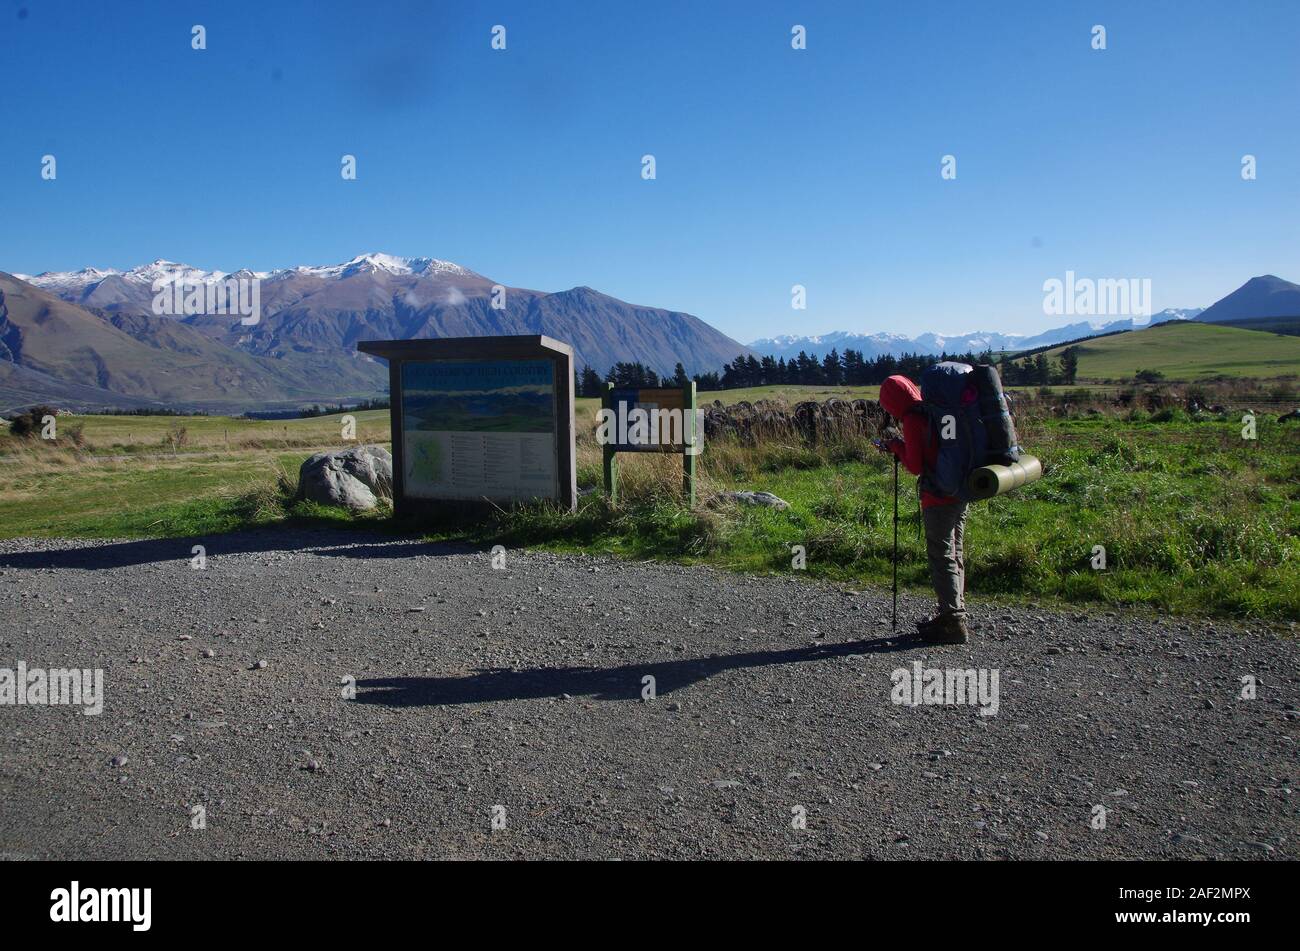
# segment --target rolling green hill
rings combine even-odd
[[[1078,381],[1082,383],[1109,380],[1131,379],[1139,369],[1157,370],[1170,380],[1196,380],[1220,376],[1265,378],[1300,374],[1300,337],[1193,322],[1172,322],[1150,328],[1077,343],[1079,358]],[[1059,358],[1064,346],[1046,352],[1049,359]]]

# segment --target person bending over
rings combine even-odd
[[[954,644],[965,643],[968,637],[967,618],[964,600],[965,575],[963,542],[968,503],[955,497],[938,494],[927,487],[926,472],[936,463],[939,440],[932,434],[929,419],[920,407],[921,395],[917,386],[905,376],[895,375],[885,380],[880,389],[880,402],[883,408],[901,424],[903,438],[887,440],[881,447],[897,456],[909,473],[919,477],[921,504],[930,574],[938,603],[937,615],[917,624],[918,636],[929,643]]]

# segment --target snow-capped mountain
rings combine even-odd
[[[171,280],[179,276],[189,283],[211,283],[233,277],[255,277],[264,281],[284,280],[297,276],[337,279],[365,274],[478,277],[474,272],[452,262],[433,258],[408,258],[375,252],[360,255],[340,264],[317,266],[298,266],[269,271],[257,271],[244,268],[235,272],[209,271],[186,264],[161,259],[124,271],[91,267],[69,272],[45,272],[34,276],[15,274],[18,279],[64,296],[64,291],[71,292],[79,290],[86,296],[105,280],[116,277],[127,283],[150,286],[158,279]]]
[[[226,273],[162,259],[124,271],[93,268],[28,276],[0,274],[0,372],[39,372],[58,379],[61,391],[46,387],[46,394],[84,397],[88,386],[103,388],[102,403],[121,398],[173,401],[176,405],[266,405],[274,399],[331,402],[345,396],[382,393],[388,369],[356,350],[358,341],[498,335],[547,334],[572,344],[578,365],[586,364],[603,373],[616,362],[640,362],[666,375],[680,362],[689,374],[715,371],[749,350],[692,315],[628,303],[583,286],[551,293],[497,284],[489,278],[444,259],[368,253],[340,264]],[[155,313],[155,280],[174,280],[178,275],[189,285],[243,277],[258,279],[260,319],[248,325],[224,311]],[[201,380],[168,364],[162,350],[182,354],[217,373]],[[59,308],[60,325],[38,319],[51,299],[70,306]],[[257,373],[258,387],[239,384]]]
[[[1201,308],[1166,309],[1153,316],[1150,321],[1127,318],[1109,321],[1081,321],[1055,328],[1031,336],[984,331],[962,334],[923,333],[915,337],[897,333],[858,334],[842,331],[813,336],[786,335],[755,340],[748,346],[760,354],[789,359],[804,351],[811,357],[822,357],[834,349],[842,353],[847,349],[858,351],[869,359],[888,354],[898,357],[906,353],[929,355],[969,353],[977,354],[984,351],[1023,350],[1101,334],[1133,329],[1170,320],[1191,320],[1201,313]]]
[[[813,336],[788,335],[757,340],[748,345],[760,354],[789,359],[804,351],[811,357],[822,357],[833,349],[841,353],[849,349],[861,352],[868,359],[888,354],[899,356],[905,353],[923,354],[978,352],[988,349],[998,350],[1016,346],[1021,336],[986,332],[958,335],[927,333],[914,337],[896,333],[859,334],[848,332],[834,332]]]
[[[184,286],[214,284],[233,278],[253,278],[259,281],[260,308],[264,315],[272,315],[310,299],[317,305],[336,312],[377,311],[393,308],[420,308],[432,304],[456,304],[489,293],[494,282],[454,262],[428,257],[406,258],[372,251],[335,265],[302,265],[266,271],[245,268],[232,272],[210,270],[162,258],[128,270],[89,268],[68,272],[47,272],[33,276],[14,274],[17,278],[66,300],[107,315],[153,315],[157,281],[177,282]],[[294,340],[288,344],[297,347],[304,342]]]
[[[273,272],[268,276],[271,280],[296,274],[334,279],[369,273],[381,273],[395,275],[478,277],[474,272],[452,262],[433,258],[408,258],[379,253],[366,253],[342,264],[316,267],[304,266]]]
[[[47,288],[59,286],[75,287],[93,284],[113,275],[119,275],[124,273],[115,269],[100,269],[92,267],[87,267],[78,271],[72,272],[46,272],[37,276],[32,276],[16,274],[14,276],[29,283]]]

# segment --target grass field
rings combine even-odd
[[[800,385],[771,385],[767,386],[734,389],[721,392],[697,392],[697,401],[700,406],[706,406],[717,400],[730,406],[743,401],[753,403],[763,400],[774,400],[793,405],[806,400],[824,401],[831,398],[850,400],[859,398],[874,400],[878,398],[879,386],[852,387]],[[577,398],[575,402],[575,416],[580,420],[587,418],[594,419],[600,407],[600,400],[595,398]]]
[[[176,452],[242,450],[260,448],[333,445],[339,441],[342,430],[341,415],[291,420],[260,420],[223,416],[130,416],[86,415],[82,416],[59,416],[57,426],[64,430],[80,424],[85,439],[96,455],[169,453]],[[355,411],[357,438],[362,442],[389,439],[389,415],[387,410]]]
[[[1078,381],[1129,380],[1141,369],[1158,370],[1170,379],[1195,381],[1219,376],[1265,378],[1300,374],[1300,337],[1210,324],[1183,322],[1165,324],[1146,329],[1102,338],[1077,344],[1079,358]],[[1049,359],[1058,359],[1064,347],[1046,352]]]
[[[0,434],[0,463],[4,466],[6,485],[0,497],[0,537],[21,535],[87,537],[182,536],[196,532],[218,532],[283,516],[280,488],[295,480],[299,466],[312,452],[344,445],[341,416],[269,421],[213,416],[88,416],[58,416],[58,431],[65,434],[80,426],[84,446],[76,451],[65,437],[53,446]],[[357,442],[389,444],[388,410],[355,412]]]
[[[1194,421],[1178,411],[1038,422],[1022,426],[1022,441],[1043,459],[1048,476],[1024,490],[973,506],[967,531],[971,594],[1114,604],[1144,604],[1180,612],[1278,618],[1300,617],[1300,427],[1261,420],[1257,443],[1243,441],[1238,422]],[[620,487],[630,504],[611,512],[599,498],[588,499],[576,520],[528,513],[504,517],[479,539],[601,550],[632,557],[673,557],[753,571],[791,571],[791,545],[805,546],[808,573],[850,583],[888,583],[892,538],[891,473],[886,460],[865,444],[843,444],[816,452],[798,447],[749,448],[715,444],[706,449],[704,468],[710,488],[765,488],[791,503],[790,512],[749,509],[687,511],[664,502],[679,475],[673,459],[641,458],[639,478],[623,468]],[[904,475],[902,583],[919,588],[928,584],[913,480]],[[1090,567],[1095,545],[1106,548],[1107,570]],[[599,473],[592,459],[579,480],[594,483]]]
[[[1022,440],[1043,459],[1049,475],[1028,489],[974,506],[968,531],[971,594],[1158,606],[1172,610],[1278,618],[1300,617],[1300,427],[1261,417],[1257,442],[1244,442],[1235,420],[1190,419],[1178,409],[1159,412],[1021,421]],[[573,516],[540,506],[502,513],[481,524],[424,528],[434,537],[712,563],[750,571],[791,572],[791,545],[805,546],[808,574],[852,583],[888,583],[890,563],[892,498],[888,462],[859,438],[829,445],[710,443],[701,460],[701,500],[724,488],[768,489],[791,503],[789,512],[702,505],[691,511],[680,503],[680,459],[654,456],[622,456],[622,504],[612,509],[599,491],[586,496]],[[356,518],[289,499],[299,464],[313,451],[344,445],[339,416],[266,422],[214,417],[59,417],[60,427],[82,424],[83,450],[0,437],[7,486],[0,498],[0,536],[204,537],[252,524],[319,518],[397,531],[385,512]],[[927,585],[913,484],[904,477],[901,578],[909,587]],[[579,438],[579,484],[585,489],[600,485],[600,451],[589,431]],[[388,443],[387,411],[357,412],[359,441]],[[1089,562],[1095,545],[1106,547],[1108,568],[1095,572]],[[767,392],[730,391],[724,400],[764,398]],[[584,400],[579,416],[593,421],[596,402]]]

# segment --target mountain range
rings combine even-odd
[[[666,375],[680,361],[690,374],[714,371],[741,355],[823,356],[832,350],[858,349],[866,356],[1023,350],[1175,320],[1192,320],[1294,332],[1300,321],[1300,287],[1270,274],[1254,278],[1207,309],[1165,310],[1147,320],[1078,321],[1031,336],[990,332],[961,334],[835,333],[762,339],[745,347],[690,314],[627,303],[584,286],[554,293],[504,286],[450,261],[373,253],[335,265],[224,273],[160,260],[126,271],[90,268],[30,276],[0,272],[0,413],[44,401],[75,409],[167,407],[227,412],[254,409],[292,409],[313,403],[338,403],[382,395],[387,383],[386,367],[355,349],[358,341],[512,334],[545,334],[574,344],[578,363],[603,372],[617,362],[640,362]],[[180,276],[192,285],[211,285],[232,278],[255,279],[260,290],[260,318],[249,326],[233,315],[198,314],[169,316],[154,313],[154,281]]]
[[[887,354],[900,356],[906,353],[928,355],[974,353],[1033,349],[1074,340],[1131,330],[1175,320],[1193,320],[1212,323],[1232,323],[1251,329],[1277,330],[1284,326],[1292,333],[1300,319],[1300,286],[1272,275],[1264,275],[1253,278],[1208,308],[1165,309],[1146,320],[1124,318],[1107,321],[1080,321],[1054,328],[1035,335],[1007,334],[989,331],[960,334],[924,333],[916,336],[894,333],[862,334],[842,331],[813,336],[781,336],[754,340],[748,346],[760,355],[789,359],[804,351],[811,357],[820,358],[835,349],[842,354],[846,349],[859,350],[867,360]]]
[[[1105,321],[1082,321],[1065,325],[1034,335],[1009,334],[985,331],[962,334],[925,333],[915,336],[893,333],[859,334],[848,332],[836,332],[814,336],[781,336],[756,340],[748,346],[761,355],[790,359],[805,351],[810,357],[820,358],[834,349],[842,354],[846,349],[858,350],[868,359],[886,355],[920,354],[925,355],[980,353],[986,350],[999,351],[1030,349],[1088,337],[1135,329],[1170,320],[1191,320],[1202,314],[1199,308],[1165,310],[1153,316],[1150,321],[1127,318]]]
[[[358,341],[489,335],[545,334],[573,344],[578,362],[603,372],[616,362],[640,362],[666,374],[680,361],[690,374],[714,370],[749,350],[692,315],[627,303],[584,286],[551,293],[503,285],[450,261],[372,253],[335,265],[264,271],[208,271],[162,259],[127,271],[94,268],[28,275],[0,273],[0,409],[28,404],[37,398],[79,406],[163,405],[216,410],[296,406],[381,395],[388,373],[378,361],[355,350]],[[154,308],[154,281],[177,277],[192,285],[215,284],[235,277],[259,281],[260,319],[251,326],[230,315],[158,316]]]

